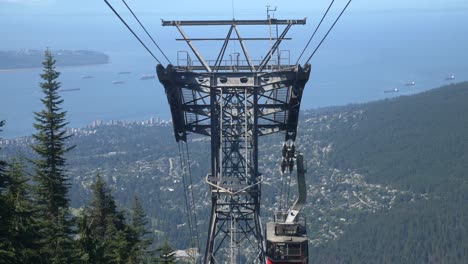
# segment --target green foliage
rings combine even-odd
[[[312,259],[317,263],[380,263],[384,264],[399,263],[406,264],[447,263],[460,264],[465,263],[468,258],[468,226],[468,207],[466,206],[468,189],[464,187],[464,194],[457,192],[457,195],[450,195],[446,197],[428,201],[424,200],[402,206],[363,218],[361,222],[345,230],[344,236],[337,240],[311,250]]]
[[[109,263],[131,263],[131,250],[134,245],[135,238],[133,233],[131,229],[127,226],[120,230],[114,225],[109,225],[108,230],[108,237],[113,239],[107,240],[107,247],[105,252],[106,256],[109,260]]]
[[[8,229],[7,228],[7,224],[10,220],[11,213],[12,209],[11,210],[11,205],[7,203],[6,198],[6,191],[9,186],[11,181],[6,173],[6,168],[7,164],[4,160],[0,160],[0,244],[0,257],[7,252],[3,253],[3,243],[7,242],[3,239],[7,236]],[[0,121],[0,132],[2,131],[1,129],[4,125],[4,121]]]
[[[65,118],[66,112],[61,110],[60,106],[63,102],[58,93],[61,84],[57,81],[60,73],[55,70],[55,61],[51,54],[50,50],[46,50],[43,65],[44,68],[41,77],[44,82],[40,83],[44,96],[41,100],[45,109],[35,113],[35,118],[36,122],[34,126],[38,132],[32,136],[38,142],[32,146],[33,151],[37,154],[38,158],[33,161],[34,168],[35,192],[35,198],[38,208],[38,220],[41,228],[40,232],[42,237],[40,241],[41,244],[40,255],[43,261],[49,263],[66,263],[72,262],[73,258],[72,224],[69,213],[69,203],[68,194],[69,184],[66,175],[64,154],[72,148],[65,148],[65,141],[69,138],[66,134],[65,126],[67,125]]]
[[[149,262],[152,258],[152,253],[147,249],[152,245],[153,241],[152,237],[148,236],[152,233],[147,230],[148,222],[143,208],[136,195],[134,198],[134,204],[132,210],[132,219],[131,227],[136,236],[135,237],[136,240],[133,247],[131,251],[131,263],[145,263]]]
[[[80,262],[85,264],[92,263],[103,263],[103,260],[98,257],[103,255],[102,251],[98,246],[98,242],[95,237],[89,224],[88,215],[84,214],[79,218],[78,229],[78,235],[79,239],[77,241],[78,251]]]
[[[6,173],[6,168],[7,164],[4,160],[0,160],[0,237],[3,237],[4,231],[5,233],[4,226],[5,228],[4,222],[9,215],[8,213],[9,211],[9,206],[6,202],[6,200],[5,193],[10,183],[10,179]],[[2,131],[1,129],[3,126],[5,122],[4,121],[0,121],[0,132]]]
[[[171,246],[167,240],[165,240],[163,244],[159,247],[158,246],[157,250],[159,253],[158,259],[157,260],[159,264],[172,264],[177,263],[174,253],[174,249]]]
[[[37,227],[35,220],[35,212],[34,205],[30,196],[30,190],[31,188],[27,182],[26,174],[23,168],[24,164],[17,161],[13,161],[8,166],[7,170],[3,171],[8,179],[8,186],[2,191],[2,200],[6,203],[1,213],[1,219],[0,258],[0,263],[32,263],[37,255],[38,244],[37,243],[38,238]]]
[[[89,207],[85,209],[80,219],[79,230],[80,237],[78,243],[80,246],[80,253],[81,259],[86,260],[86,263],[106,263],[112,260],[114,254],[112,246],[116,239],[117,232],[124,229],[124,225],[122,217],[120,213],[116,211],[116,207],[115,202],[110,192],[106,188],[105,184],[98,173],[95,181],[92,186],[93,198]]]
[[[12,180],[9,176],[6,171],[7,164],[4,160],[0,160],[0,258],[6,263],[12,263],[15,258],[15,253],[12,247],[12,235],[10,234],[11,230],[10,226],[12,221],[14,208],[12,204],[8,200],[7,193],[11,184]],[[0,132],[2,131],[1,129],[5,122],[0,120]]]
[[[362,119],[355,124],[343,123],[328,133],[333,137],[335,151],[331,153],[330,161],[333,166],[344,169],[354,168],[365,175],[369,181],[379,183],[397,185],[406,189],[418,192],[447,192],[465,176],[463,172],[468,170],[468,107],[468,83],[465,82],[394,100],[382,101],[359,106],[364,112]]]
[[[25,177],[24,164],[21,162],[15,162],[10,165],[8,173],[11,179],[11,184],[7,193],[7,202],[13,206],[9,227],[9,232],[12,247],[15,253],[15,263],[31,263],[37,255],[38,243],[37,244],[38,237],[37,225],[35,218],[37,211],[30,196],[31,191],[31,187],[28,183],[28,179]]]
[[[37,192],[40,205],[44,206],[45,211],[49,217],[55,220],[61,214],[61,210],[68,207],[69,200],[67,199],[68,183],[64,174],[65,160],[64,155],[69,149],[65,148],[65,141],[68,137],[64,128],[68,123],[65,122],[65,116],[66,112],[61,110],[60,106],[63,102],[58,93],[61,84],[57,80],[60,74],[59,72],[55,71],[55,62],[49,50],[45,51],[44,71],[41,77],[44,81],[40,85],[45,96],[41,100],[45,107],[45,109],[39,112],[35,112],[35,118],[36,122],[33,126],[37,129],[37,133],[32,136],[38,142],[31,147],[40,158],[33,161],[35,168],[35,179],[38,184]]]
[[[113,197],[103,180],[98,174],[95,181],[92,186],[93,196],[90,206],[83,211],[79,224],[79,238],[77,242],[79,247],[80,255],[80,259],[85,263],[146,263],[151,260],[152,255],[147,249],[153,241],[145,236],[149,233],[145,229],[147,223],[143,209],[137,198],[135,198],[135,204],[130,225],[126,223],[124,215],[118,211]]]
[[[356,107],[364,111],[361,119],[355,123],[341,123],[326,133],[333,139],[333,151],[328,158],[328,162],[333,166],[343,169],[354,169],[366,176],[367,180],[374,183],[387,184],[422,194],[426,197],[417,201],[401,204],[391,209],[362,217],[358,223],[347,228],[342,238],[311,250],[313,262],[327,263],[465,263],[468,258],[468,176],[468,115],[468,84],[466,82],[437,89],[413,96],[372,103]]]

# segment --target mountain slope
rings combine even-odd
[[[311,253],[311,259],[318,263],[465,263],[468,259],[468,93],[468,83],[461,83],[429,91],[421,94],[357,106],[363,113],[359,121],[352,125],[341,123],[333,128],[333,149],[327,159],[330,165],[343,169],[354,169],[363,174],[370,183],[388,184],[424,194],[428,198],[397,205],[391,209],[387,209],[361,218],[357,223],[346,228],[342,237],[314,248]]]
[[[341,168],[355,168],[366,175],[367,179],[374,182],[395,184],[421,192],[430,191],[448,191],[450,187],[466,175],[462,173],[468,171],[468,83],[462,83],[433,90],[416,95],[391,100],[372,103],[365,105],[361,108],[365,113],[355,128],[347,127],[343,124],[336,128],[338,132],[334,140],[335,149],[330,158],[332,165]]]

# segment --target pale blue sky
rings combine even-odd
[[[190,15],[191,17],[202,16],[232,17],[232,6],[234,2],[234,15],[240,19],[244,18],[257,17],[265,14],[265,5],[278,6],[278,16],[298,15],[305,16],[309,13],[321,12],[328,6],[329,0],[221,0],[202,0],[198,1],[190,0],[159,1],[151,0],[127,0],[127,3],[133,7],[137,12],[153,12],[162,16]],[[81,0],[77,1],[63,0],[0,0],[0,14],[29,14],[33,13],[46,14],[105,14],[109,12],[103,0]],[[351,5],[349,12],[392,10],[413,9],[453,9],[468,8],[468,1],[464,0],[354,0]],[[110,0],[118,9],[121,4],[121,0]],[[347,0],[337,0],[335,4],[343,6]]]

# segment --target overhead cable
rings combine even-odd
[[[133,11],[128,5],[125,0],[122,0],[122,1],[130,12],[146,33],[151,40],[168,62],[169,64],[173,64],[171,62],[166,55],[159,46],[154,39],[147,30],[146,28],[141,22]]]
[[[281,173],[281,183],[280,192],[279,207],[279,211],[283,210],[282,209],[283,199],[283,191],[285,180],[284,180],[285,178],[284,173]]]
[[[335,21],[330,28],[326,34],[322,39],[319,44],[314,51],[309,57],[305,63],[306,64],[308,63],[315,54],[322,44],[329,34],[341,17],[342,15],[346,10],[349,5],[352,1],[353,0],[349,0],[348,2]]]
[[[296,66],[299,62],[299,61],[303,55],[314,37],[321,25],[327,15],[333,4],[335,0],[332,0],[326,11],[322,17],[321,21],[320,21],[315,30],[308,41],[306,45],[302,51],[298,59],[297,58]]]
[[[125,21],[118,13],[113,7],[107,0],[104,0],[104,1],[114,13],[121,21],[127,28],[135,37],[140,43],[150,54],[160,65],[161,63],[157,58],[143,42],[138,36]]]
[[[285,207],[289,202],[290,197],[291,181],[292,177],[292,173],[290,170],[289,175],[287,187],[287,196],[285,202]]]
[[[190,192],[191,200],[193,208],[193,212],[195,224],[195,230],[194,230],[197,242],[198,251],[200,248],[200,242],[198,226],[198,221],[196,211],[195,200],[193,190],[193,184],[191,167],[191,163],[188,145],[187,142],[185,142],[188,167],[189,176]]]
[[[183,153],[183,151],[181,151],[180,143],[178,143],[179,156],[180,160],[180,164],[182,176],[183,189],[186,208],[186,213],[188,224],[189,229],[189,233],[191,240],[193,237],[193,233],[192,220],[190,204],[189,199],[186,192],[187,190],[185,172],[185,161]]]

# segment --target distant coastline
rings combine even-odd
[[[19,70],[25,70],[41,68],[44,54],[43,51],[37,50],[22,50],[18,51],[0,51],[0,72],[9,72]],[[57,50],[52,52],[57,62],[56,67],[84,66],[109,63],[109,56],[106,54],[101,52],[86,50]]]

